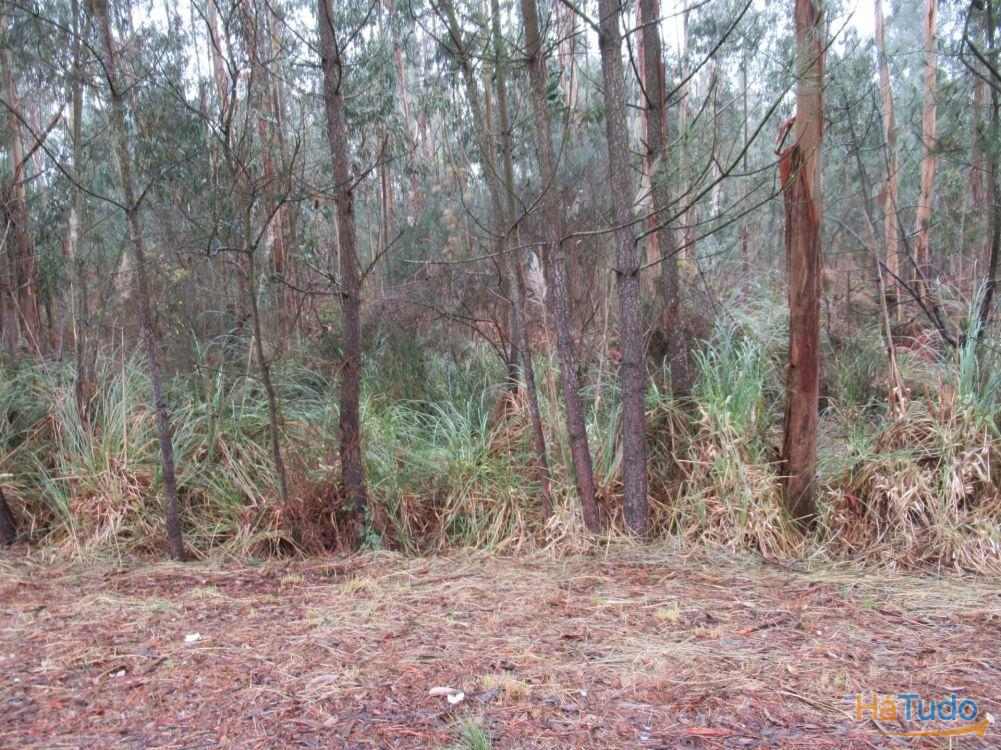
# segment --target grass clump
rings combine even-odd
[[[782,502],[780,480],[773,434],[773,414],[769,412],[766,394],[772,386],[773,371],[764,345],[732,325],[721,325],[702,351],[696,352],[697,374],[691,395],[690,434],[682,462],[683,478],[671,523],[687,541],[721,546],[734,551],[755,550],[769,556],[786,556],[796,551],[800,542]]]
[[[459,719],[458,730],[458,738],[451,750],[490,750],[493,746],[491,738],[478,720],[473,717],[467,716]]]
[[[291,488],[289,503],[280,503],[268,442],[268,417],[263,390],[239,353],[229,353],[229,367],[207,348],[192,371],[176,374],[167,384],[186,540],[194,555],[221,554],[242,557],[312,553],[363,546],[418,553],[465,547],[511,552],[540,546],[576,550],[591,543],[582,525],[553,358],[536,357],[536,374],[552,475],[553,513],[548,518],[536,475],[525,394],[507,390],[504,370],[484,346],[467,342],[453,361],[441,352],[423,351],[412,382],[393,384],[404,372],[392,346],[373,351],[366,366],[361,406],[370,507],[362,522],[342,511],[337,458],[337,370],[308,350],[287,355],[274,368],[281,405],[280,436]],[[782,319],[740,308],[693,352],[693,387],[685,399],[677,399],[654,378],[648,396],[648,451],[653,535],[775,559],[806,554],[975,570],[997,569],[1001,553],[1001,361],[993,338],[966,337],[958,351],[946,353],[927,346],[898,351],[903,382],[926,384],[909,390],[904,411],[894,415],[887,409],[880,343],[870,327],[828,351],[818,461],[819,524],[806,532],[793,524],[784,508],[779,450],[784,399]],[[5,366],[0,381],[0,481],[26,539],[67,554],[158,555],[165,549],[159,452],[142,362],[118,352],[100,352],[94,395],[82,411],[76,405],[71,367],[62,363],[30,362]],[[621,529],[621,433],[618,373],[606,361],[585,370],[584,406],[601,508],[613,536]]]

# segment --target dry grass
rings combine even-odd
[[[7,747],[234,747],[428,748],[468,746],[479,727],[495,748],[864,748],[896,745],[849,715],[845,694],[873,690],[936,695],[952,690],[977,700],[982,710],[998,716],[1001,588],[993,581],[828,569],[796,570],[680,555],[665,547],[617,547],[592,556],[502,558],[469,553],[437,558],[405,558],[391,554],[238,567],[157,564],[124,569],[79,563],[72,569],[21,557],[0,558],[0,665],[3,675],[0,745]],[[427,693],[432,686],[455,687],[467,696],[457,707]],[[963,739],[964,747],[988,747],[998,739],[993,726],[987,739]]]

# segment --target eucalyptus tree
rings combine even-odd
[[[158,340],[150,300],[148,274],[149,261],[141,216],[141,207],[133,173],[133,150],[127,126],[128,109],[126,92],[128,87],[121,63],[121,52],[113,36],[108,0],[89,0],[91,10],[95,17],[103,53],[102,62],[110,103],[110,131],[118,169],[121,200],[120,207],[125,216],[127,236],[134,258],[134,280],[136,300],[139,310],[140,335],[146,355],[147,371],[151,386],[155,418],[161,455],[162,473],[165,495],[166,524],[170,555],[177,560],[185,559],[171,430],[163,388],[163,376],[158,354]]]
[[[40,355],[45,347],[42,335],[39,305],[39,277],[37,252],[30,228],[27,198],[27,167],[30,154],[26,154],[24,129],[22,125],[19,99],[12,50],[15,32],[9,15],[0,14],[0,82],[2,90],[6,138],[7,163],[0,189],[0,218],[2,222],[2,244],[7,256],[7,267],[2,277],[4,281],[0,303],[0,328],[9,350],[14,351],[23,345]]]
[[[785,202],[786,242],[788,263],[789,341],[789,362],[787,372],[787,397],[782,453],[786,501],[794,518],[810,523],[816,515],[816,474],[820,373],[820,285],[822,269],[822,236],[823,198],[821,178],[824,119],[825,24],[822,0],[794,0],[796,95],[795,117],[783,126],[782,141],[791,134],[792,144],[781,152],[780,163]]]
[[[446,49],[456,60],[460,69],[466,101],[472,115],[474,133],[491,205],[493,233],[496,238],[496,249],[504,276],[504,291],[510,302],[512,326],[511,337],[515,355],[511,359],[512,367],[520,367],[529,407],[537,474],[547,504],[551,503],[548,458],[536,388],[528,328],[523,274],[520,257],[521,251],[517,246],[518,219],[515,202],[516,197],[513,170],[513,147],[507,97],[507,62],[500,30],[500,11],[496,3],[491,6],[491,23],[488,31],[491,41],[497,96],[497,114],[501,137],[499,160],[491,109],[481,106],[471,50],[461,31],[459,20],[451,0],[440,0],[441,15],[447,29],[448,39]],[[518,376],[515,370],[509,377],[512,384],[517,386]],[[489,102],[490,91],[485,92]]]
[[[674,392],[679,395],[686,395],[690,388],[687,346],[682,323],[678,273],[678,245],[673,223],[667,220],[667,212],[673,209],[669,173],[670,145],[665,76],[660,29],[660,0],[639,0],[639,19],[642,30],[642,73],[641,90],[645,117],[645,153],[650,185],[649,205],[655,229],[647,240],[656,250],[651,254],[661,261],[661,306],[660,325],[666,342],[668,367]]]

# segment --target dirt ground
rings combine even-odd
[[[916,693],[927,699],[955,693],[978,702],[981,720],[1001,716],[1001,587],[994,581],[824,569],[797,570],[697,557],[682,558],[667,549],[629,549],[567,559],[539,556],[515,559],[468,555],[415,559],[384,553],[340,559],[244,564],[143,564],[126,568],[44,564],[14,552],[0,558],[0,747],[11,748],[759,748],[1001,747],[1001,726],[992,723],[983,738],[890,739],[883,733],[957,725],[856,720],[853,695]],[[477,725],[490,742],[461,741]],[[464,693],[453,706],[436,687]]]

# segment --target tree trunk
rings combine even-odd
[[[93,11],[97,17],[103,50],[103,65],[111,100],[110,122],[114,147],[116,152],[128,237],[135,259],[134,276],[136,302],[139,308],[141,337],[147,357],[147,366],[152,390],[154,411],[161,451],[163,479],[166,497],[166,523],[170,554],[175,560],[184,560],[185,556],[181,526],[172,441],[162,384],[162,377],[157,351],[158,347],[148,289],[148,263],[139,207],[136,200],[132,169],[132,157],[127,133],[124,85],[118,59],[118,52],[114,45],[109,17],[108,0],[90,0]]]
[[[615,269],[620,305],[620,336],[622,395],[622,471],[625,522],[629,532],[644,536],[648,530],[645,422],[646,380],[639,283],[640,260],[631,221],[631,191],[621,44],[619,0],[599,0],[600,29],[599,42],[604,93],[609,179],[615,227],[614,236],[617,248]]]
[[[884,21],[882,0],[875,0],[875,34],[879,71],[879,76],[883,107],[883,131],[887,178],[884,190],[884,239],[886,264],[892,275],[887,293],[889,307],[894,317],[898,314],[902,292],[896,277],[900,277],[901,267],[899,256],[899,232],[900,228],[898,208],[899,179],[893,94],[884,42]]]
[[[999,183],[997,149],[998,149],[999,95],[996,86],[991,85],[989,95],[990,137],[981,139],[986,149],[987,177],[987,197],[989,230],[988,241],[988,266],[984,290],[978,313],[978,335],[982,338],[987,328],[998,281],[999,252],[1001,254],[1001,189]],[[997,59],[995,44],[996,20],[994,13],[993,2],[987,2],[986,7],[985,29],[986,45],[988,58],[996,69]]]
[[[748,63],[746,48],[742,52],[741,68],[739,72],[739,83],[741,92],[743,144],[749,143],[748,136],[749,124],[747,67]],[[740,233],[740,252],[745,283],[750,282],[751,269],[750,246],[748,224],[751,220],[749,216],[741,218]],[[745,205],[748,193],[748,180],[749,176],[748,161],[748,153],[749,149],[745,149],[742,158],[743,175],[741,177],[741,206]]]
[[[555,335],[570,446],[578,493],[581,500],[585,527],[592,532],[600,531],[601,525],[594,480],[592,461],[581,400],[575,346],[572,334],[563,242],[559,234],[560,214],[555,188],[556,167],[548,107],[548,72],[546,56],[542,49],[536,0],[519,0],[525,31],[526,52],[531,85],[541,188],[542,219],[545,233],[541,256],[546,280],[546,307]]]
[[[673,392],[677,395],[686,395],[690,389],[687,346],[682,323],[678,278],[677,245],[673,227],[664,222],[671,206],[670,188],[667,172],[669,148],[666,94],[659,23],[648,22],[643,27],[643,68],[645,80],[646,142],[646,157],[649,167],[651,198],[650,205],[658,230],[649,239],[655,238],[661,259],[661,275],[662,297],[660,323],[668,349],[668,363]],[[640,0],[641,18],[649,22],[660,18],[659,0]]]
[[[781,153],[780,164],[786,216],[785,240],[788,254],[789,283],[790,339],[785,424],[782,457],[786,501],[793,518],[809,524],[816,517],[816,451],[819,410],[820,343],[819,338],[820,284],[822,268],[822,186],[821,182],[823,122],[824,29],[823,12],[818,0],[795,0],[796,57],[797,87],[793,145]]]
[[[698,205],[691,201],[695,192],[692,179],[691,156],[689,142],[689,124],[688,120],[690,91],[689,70],[690,24],[690,8],[687,2],[682,13],[681,64],[680,74],[681,80],[678,91],[678,116],[682,171],[682,188],[685,208],[679,218],[682,240],[682,248],[687,258],[696,258],[697,252],[694,227],[698,224]]]
[[[288,502],[287,476],[280,445],[278,400],[271,377],[270,362],[265,352],[263,341],[263,327],[259,308],[256,259],[256,249],[249,241],[252,211],[249,206],[244,212],[244,228],[248,273],[248,285],[255,344],[255,352],[262,381],[267,399],[270,447],[278,485],[279,498],[283,505]]]
[[[25,161],[19,115],[13,108],[18,107],[18,101],[10,48],[4,45],[0,50],[4,99],[7,103],[8,158],[10,163],[10,181],[3,185],[2,194],[4,225],[0,230],[8,239],[7,243],[12,260],[11,299],[24,342],[37,353],[41,353],[42,346],[38,291],[38,268],[35,250],[30,231],[24,175]],[[9,35],[9,19],[0,16],[0,27]]]
[[[86,257],[82,249],[81,224],[83,213],[83,193],[75,184],[72,188],[73,200],[69,213],[68,232],[72,252],[73,280],[75,359],[75,396],[78,410],[83,416],[94,389],[88,365],[88,354],[91,326]],[[82,29],[79,0],[72,0],[73,46],[73,67],[71,89],[72,120],[71,125],[71,145],[74,174],[79,176],[81,167],[82,123],[82,78],[83,74]]]
[[[361,447],[360,404],[362,348],[360,318],[360,270],[357,257],[356,232],[353,202],[353,183],[348,154],[348,132],[344,114],[343,69],[329,0],[318,0],[318,13],[321,65],[323,73],[323,98],[326,115],[328,145],[330,149],[335,185],[335,200],[339,242],[340,298],[344,324],[340,398],[339,430],[342,483],[348,502],[348,507],[361,516],[367,512],[367,495]]]
[[[521,260],[522,252],[517,247],[517,224],[513,162],[513,144],[508,112],[506,81],[506,58],[504,54],[500,26],[499,0],[492,0],[493,32],[496,60],[497,107],[503,157],[503,184],[505,196],[504,238],[507,250],[504,255],[504,264],[511,289],[512,310],[515,323],[514,340],[518,348],[517,359],[521,362],[522,376],[528,401],[537,468],[538,479],[547,505],[547,515],[552,509],[552,501],[547,451],[536,387],[529,334],[525,298],[525,288]],[[488,122],[487,133],[492,131]]]
[[[924,31],[924,98],[922,108],[922,157],[920,175],[920,185],[915,222],[915,247],[914,252],[915,274],[914,288],[923,299],[928,293],[926,281],[930,273],[931,220],[936,159],[936,88],[937,66],[936,29],[937,0],[925,0],[923,15]]]
[[[2,487],[0,487],[0,546],[9,546],[13,544],[17,535],[15,522],[4,493]]]

